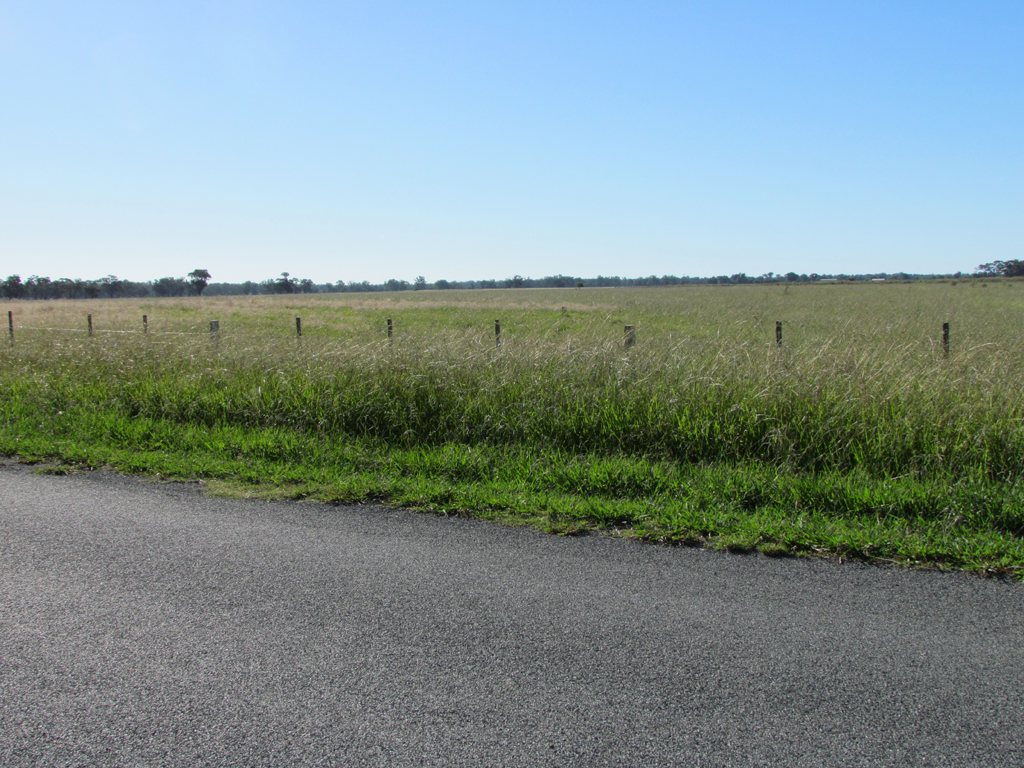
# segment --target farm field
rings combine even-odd
[[[1024,576],[1024,333],[1024,281],[971,279],[955,282],[784,284],[692,287],[482,290],[170,299],[10,302],[15,336],[0,352],[0,454],[72,466],[105,466],[162,477],[203,479],[215,493],[345,502],[371,499],[423,509],[533,525],[563,534],[601,529],[621,535],[779,555],[826,555]],[[636,346],[624,344],[624,326],[635,327]],[[951,324],[948,355],[941,342],[944,322]],[[782,345],[776,344],[776,321],[782,321]]]

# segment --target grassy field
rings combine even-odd
[[[442,512],[532,524],[563,533],[601,529],[654,540],[781,554],[824,554],[1024,576],[1024,334],[1024,282],[967,280],[956,283],[863,283],[616,289],[549,289],[12,303],[16,338],[0,352],[0,453],[177,478],[204,478],[216,493],[337,501],[378,500]],[[624,348],[624,325],[636,326],[637,346]],[[948,357],[940,344],[943,321],[952,325]],[[775,344],[775,321],[783,321],[783,345]],[[495,345],[494,320],[501,320],[502,344]],[[212,319],[221,325],[216,340],[207,332]],[[386,339],[386,319],[393,320],[394,339]],[[295,336],[296,316],[302,317],[302,340]],[[95,335],[84,333],[91,312]]]

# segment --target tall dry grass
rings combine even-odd
[[[1012,481],[1024,466],[1023,346],[1016,328],[1024,285],[993,284],[815,285],[717,288],[494,291],[123,301],[13,303],[19,320],[15,346],[6,350],[2,385],[8,398],[27,398],[53,409],[112,409],[128,415],[183,423],[290,429],[334,439],[360,435],[403,446],[453,443],[528,446],[571,453],[632,453],[692,463],[757,461],[796,471],[864,471],[876,476],[981,477]],[[952,352],[945,358],[939,340],[943,320],[953,323]],[[632,350],[622,347],[623,323],[636,324],[640,341]],[[390,344],[384,336],[384,317],[393,317],[397,336]],[[105,332],[140,330],[142,313],[149,314],[150,335]],[[223,329],[215,343],[205,329],[215,316]],[[83,315],[92,312],[96,336],[85,338]],[[495,347],[493,318],[502,318],[503,345]],[[784,321],[784,344],[774,345],[775,319]],[[303,315],[303,339],[293,339],[296,315]],[[70,327],[77,332],[33,330]]]

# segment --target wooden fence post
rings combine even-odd
[[[393,323],[391,318],[387,318],[387,337],[390,343],[393,341]]]
[[[631,325],[625,325],[625,347],[631,347],[635,346],[636,340],[635,326]]]
[[[211,340],[215,341],[219,341],[219,320],[212,320],[209,327]]]
[[[496,319],[494,324],[495,330],[495,337],[496,347],[501,347],[501,331],[500,320]]]
[[[148,316],[144,314],[142,318],[143,322],[143,330],[144,334],[148,333]]]
[[[8,314],[9,336],[9,340],[12,345],[14,341],[13,314],[13,311],[9,311]]]
[[[782,321],[776,321],[776,342],[778,346],[782,345]]]
[[[93,336],[93,328],[92,315],[88,313],[87,318],[88,332],[88,336]]]
[[[944,357],[949,357],[950,337],[950,325],[948,322],[944,322],[942,328],[942,346]]]
[[[302,337],[301,318],[296,316],[295,321],[297,339]]]

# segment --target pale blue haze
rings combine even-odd
[[[996,259],[1024,258],[1024,2],[488,3],[0,2],[0,274],[149,279],[205,267],[219,280],[263,280],[284,271],[321,281],[501,278],[511,275],[705,275],[776,272],[954,272]]]

